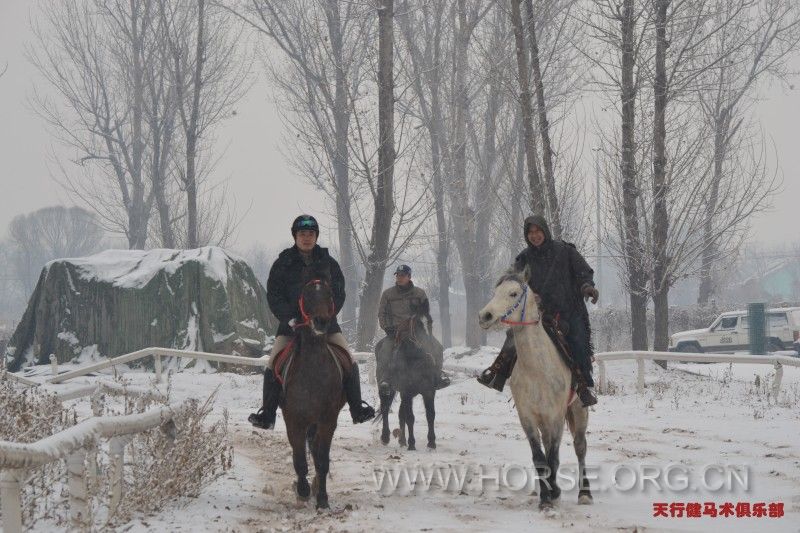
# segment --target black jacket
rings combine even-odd
[[[515,270],[522,271],[527,265],[530,269],[529,286],[541,297],[543,310],[550,315],[559,314],[566,319],[579,316],[588,320],[588,314],[582,294],[582,287],[587,284],[594,286],[592,269],[573,244],[558,240],[553,240],[545,220],[540,215],[526,218],[525,224],[526,242],[528,228],[532,225],[539,226],[545,234],[545,242],[537,248],[531,244],[516,257]]]
[[[327,249],[316,245],[312,252],[312,259],[310,265],[306,265],[297,247],[293,246],[281,252],[271,268],[267,284],[267,298],[270,309],[279,321],[277,335],[293,335],[293,331],[288,322],[292,319],[301,320],[299,300],[303,287],[312,279],[324,279],[329,281],[333,294],[336,313],[342,308],[345,300],[345,281],[339,264],[329,254]],[[329,334],[342,332],[335,317],[328,330]]]

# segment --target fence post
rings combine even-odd
[[[606,373],[606,366],[604,360],[598,360],[598,392],[601,394],[605,394],[607,390]]]
[[[26,478],[26,471],[23,469],[5,469],[0,475],[0,501],[2,513],[2,520],[3,530],[7,533],[20,533],[22,529],[21,488],[21,482]]]
[[[129,440],[127,437],[115,437],[110,440],[109,448],[111,467],[110,479],[111,497],[109,508],[109,517],[114,515],[121,500],[123,493],[123,485],[124,477],[123,473],[124,461],[124,449]]]
[[[783,365],[778,361],[776,361],[774,366],[775,370],[775,376],[773,384],[773,395],[777,403],[779,393],[780,391],[783,373]]]
[[[637,357],[637,391],[640,395],[644,392],[645,384],[645,377],[644,379],[645,371],[645,366],[643,357]]]
[[[156,377],[156,382],[161,384],[162,380],[162,374],[163,370],[162,359],[159,354],[153,354]]]
[[[49,358],[51,365],[51,369],[52,375],[57,376],[58,374],[58,363],[57,358],[55,354],[50,354]]]
[[[70,454],[67,460],[70,516],[70,524],[73,529],[84,530],[89,530],[91,523],[90,508],[88,498],[88,493],[86,479],[86,469],[85,465],[86,457],[86,450],[80,449]]]

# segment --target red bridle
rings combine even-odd
[[[304,298],[301,291],[301,295],[299,299],[299,305],[303,322],[294,325],[294,328],[296,328],[309,325],[311,321],[311,318],[308,314],[305,309],[304,302]],[[320,285],[327,284],[323,281],[319,279],[315,279],[309,281],[304,287],[304,288],[310,285]],[[331,315],[335,317],[335,305],[332,298],[330,302],[330,307]]]

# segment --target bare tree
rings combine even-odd
[[[351,174],[352,145],[353,130],[357,128],[352,119],[359,101],[366,97],[369,72],[368,61],[374,29],[370,26],[375,14],[367,4],[341,3],[334,0],[301,0],[282,2],[264,0],[249,2],[249,7],[236,11],[249,25],[265,36],[284,53],[279,57],[271,47],[263,49],[262,56],[286,105],[280,108],[284,124],[290,132],[286,137],[290,159],[299,172],[327,194],[334,205],[340,260],[346,280],[346,289],[349,294],[357,294],[359,286],[351,218],[354,191]],[[357,298],[347,298],[341,320],[344,327],[354,325]],[[288,66],[278,57],[289,59]]]
[[[71,147],[79,154],[75,163],[87,169],[81,177],[65,174],[67,190],[94,210],[109,230],[126,234],[130,248],[144,248],[153,195],[144,171],[146,138],[144,128],[145,66],[153,17],[151,0],[139,0],[110,2],[68,0],[64,2],[41,4],[45,27],[34,25],[37,47],[29,53],[31,60],[53,88],[66,109],[37,91],[34,96],[36,107],[63,143]]]
[[[746,115],[756,102],[760,83],[766,78],[786,80],[793,74],[787,67],[788,60],[797,49],[800,41],[800,15],[797,3],[789,1],[758,2],[733,19],[733,23],[723,26],[711,43],[712,55],[719,56],[727,54],[727,59],[720,62],[704,74],[705,79],[696,93],[702,110],[713,132],[713,175],[704,230],[704,238],[698,303],[705,306],[715,291],[714,273],[722,271],[717,264],[733,251],[721,248],[713,239],[715,223],[714,218],[720,199],[720,191],[730,186],[724,181],[738,169],[732,165],[732,159],[751,144],[747,130]],[[737,9],[737,2],[721,1],[717,3],[717,18],[731,18],[730,13]]]
[[[56,206],[40,209],[30,213],[14,217],[9,226],[9,262],[24,294],[31,295],[42,269],[47,262],[55,259],[69,257],[81,257],[95,252],[100,248],[104,233],[91,212],[78,207],[67,208],[62,206]]]
[[[242,33],[234,25],[231,14],[214,3],[208,5],[205,0],[176,1],[157,0],[168,47],[169,63],[179,121],[183,135],[183,163],[178,166],[178,175],[186,195],[186,214],[187,248],[195,248],[200,245],[200,225],[201,215],[199,211],[200,153],[212,128],[229,115],[234,106],[243,95],[249,68],[249,62],[237,60],[237,41]]]
[[[445,1],[430,2],[423,0],[419,6],[413,6],[406,0],[401,3],[397,19],[408,55],[410,65],[409,69],[421,119],[427,131],[430,145],[430,169],[436,218],[436,248],[437,296],[443,343],[446,348],[452,345],[450,306],[450,274],[448,269],[450,252],[445,193],[445,181],[448,142],[443,107],[444,77],[446,73],[443,46],[446,5]]]

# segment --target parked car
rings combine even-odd
[[[748,311],[732,311],[723,313],[715,319],[708,328],[679,332],[670,336],[670,351],[693,353],[731,353],[749,350]],[[800,353],[800,307],[772,308],[766,311],[767,352],[795,349]]]

